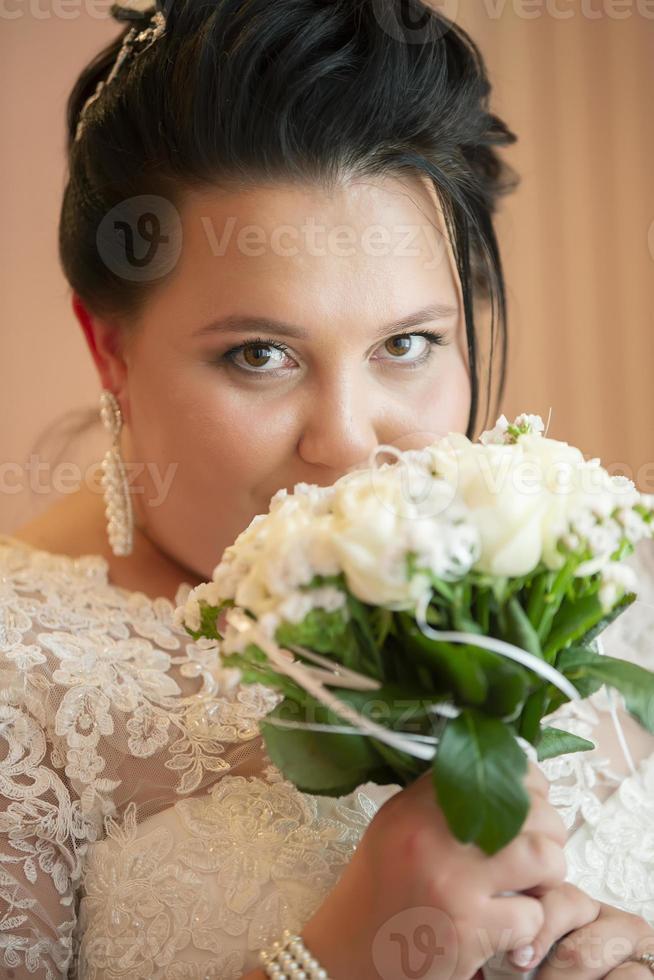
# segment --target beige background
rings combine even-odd
[[[494,106],[520,138],[506,156],[523,177],[519,191],[505,201],[498,225],[507,275],[512,343],[508,391],[502,409],[510,416],[527,410],[551,417],[550,434],[577,444],[589,455],[599,455],[610,469],[633,476],[641,489],[654,493],[654,393],[651,376],[654,365],[654,121],[650,105],[654,88],[654,2],[650,0],[451,0],[440,5],[469,29],[486,57],[494,87]],[[2,222],[0,277],[0,413],[2,437],[0,441],[0,530],[10,531],[49,503],[48,487],[63,492],[75,482],[71,469],[51,469],[52,478],[36,468],[46,450],[35,442],[47,425],[68,410],[95,406],[99,390],[57,261],[57,220],[64,179],[64,102],[80,67],[118,30],[98,0],[70,0],[49,7],[44,0],[10,0],[0,7],[0,119],[3,136],[0,182]],[[64,457],[85,464],[99,457],[104,443],[100,433]],[[47,457],[56,460],[57,442],[48,441]],[[37,457],[27,470],[28,454],[37,449]]]

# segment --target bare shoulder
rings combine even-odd
[[[76,557],[91,554],[100,554],[107,558],[108,549],[106,536],[103,532],[103,514],[102,499],[93,499],[97,496],[87,489],[83,488],[63,498],[50,505],[46,510],[12,532],[14,538],[32,547],[49,552]]]

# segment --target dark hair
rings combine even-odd
[[[74,140],[83,105],[112,69],[128,28],[84,69],[71,94],[67,106],[69,170],[60,219],[60,257],[69,283],[90,312],[128,318],[136,315],[157,282],[135,282],[114,273],[98,252],[97,235],[102,219],[122,202],[139,195],[159,194],[179,206],[188,189],[295,180],[330,185],[344,178],[420,174],[431,180],[439,195],[462,286],[472,387],[468,435],[473,438],[479,406],[479,361],[473,302],[480,298],[491,303],[490,353],[486,418],[494,385],[498,406],[505,386],[507,343],[505,288],[501,260],[492,222],[499,196],[515,187],[519,178],[496,152],[517,138],[488,107],[491,88],[480,50],[461,27],[417,0],[168,0],[165,34],[140,52],[137,48],[87,111],[81,140]]]

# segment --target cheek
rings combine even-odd
[[[418,394],[413,405],[413,416],[421,424],[415,427],[433,434],[433,438],[439,438],[451,432],[466,433],[471,405],[471,384],[466,362],[458,353],[453,351],[442,363],[440,369]]]
[[[470,413],[472,396],[471,381],[466,363],[461,359],[457,359],[456,365],[450,373],[444,386],[445,402],[443,409],[448,425],[448,431],[466,432]]]
[[[160,466],[178,463],[175,485],[194,500],[208,492],[214,495],[222,488],[246,493],[257,485],[292,452],[294,436],[288,415],[256,391],[243,392],[231,384],[218,369],[214,378],[210,369],[189,370],[186,375],[177,369],[174,373],[161,371],[134,380],[133,415],[133,447],[135,460],[150,460]]]

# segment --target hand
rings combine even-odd
[[[544,913],[541,901],[529,895],[529,889],[542,889],[543,894],[563,884],[566,870],[563,848],[568,835],[560,816],[547,800],[549,783],[537,766],[531,762],[525,783],[530,796],[530,811],[517,838],[491,857],[472,844],[461,844],[451,833],[436,798],[432,775],[429,771],[399,793],[389,798],[374,816],[336,886],[301,932],[307,945],[328,972],[341,980],[369,980],[380,977],[376,965],[404,962],[418,964],[423,980],[468,980],[494,954],[533,941],[543,930]]]
[[[536,977],[540,980],[626,980],[652,980],[652,973],[647,965],[633,962],[633,958],[645,952],[654,953],[654,930],[644,919],[595,900],[567,882],[557,888],[544,892],[540,898],[544,911],[544,924],[541,931],[531,944],[535,953],[528,962],[515,962],[515,950],[509,957],[519,969],[530,970],[541,964]]]

